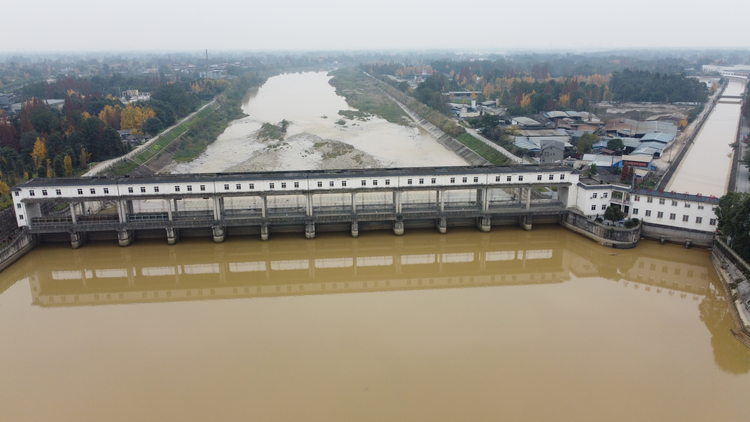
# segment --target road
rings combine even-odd
[[[517,164],[525,164],[528,163],[521,158],[514,155],[502,147],[488,139],[479,134],[476,129],[468,128],[464,129],[473,136],[494,149],[498,151],[504,155]]]

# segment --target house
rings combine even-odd
[[[643,155],[624,155],[621,162],[616,165],[616,167],[623,167],[625,164],[632,168],[637,169],[637,168],[655,171],[656,167],[652,163],[653,156]]]
[[[530,118],[524,117],[515,117],[511,119],[511,124],[522,128],[523,127],[528,127],[543,126],[542,124]]]
[[[565,148],[563,143],[559,141],[551,140],[542,140],[541,145],[539,157],[540,159],[540,163],[555,163],[561,161],[564,157],[564,150]]]

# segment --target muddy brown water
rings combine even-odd
[[[43,244],[0,275],[0,420],[15,421],[361,421],[412,421],[501,420],[524,421],[745,420],[750,382],[750,353],[729,334],[731,322],[707,251],[642,241],[635,250],[609,250],[555,226],[535,226],[531,233],[507,226],[485,234],[471,229],[451,229],[447,235],[414,230],[399,238],[388,232],[367,232],[355,240],[342,233],[322,234],[310,241],[300,235],[274,236],[269,242],[239,236],[217,245],[204,238],[182,239],[176,246],[141,240],[124,249],[111,242],[91,242],[76,251],[63,244]]]

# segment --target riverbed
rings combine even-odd
[[[0,406],[3,420],[16,421],[292,421],[418,421],[499,420],[528,421],[743,420],[750,409],[745,396],[750,388],[750,352],[730,335],[731,320],[707,251],[645,241],[629,251],[605,248],[558,227],[537,225],[532,232],[506,226],[485,234],[473,229],[450,229],[447,235],[413,229],[400,238],[388,232],[366,232],[356,239],[340,233],[321,234],[311,241],[299,235],[278,235],[266,243],[253,237],[231,237],[219,245],[202,238],[184,238],[174,247],[159,241],[140,240],[125,249],[114,241],[92,242],[75,251],[66,244],[45,244],[0,274]]]
[[[265,84],[245,97],[242,108],[247,117],[234,121],[201,156],[189,163],[174,163],[167,169],[172,173],[207,173],[229,171],[307,170],[331,168],[405,167],[466,165],[465,161],[441,145],[430,135],[413,124],[399,125],[374,116],[364,119],[342,119],[339,110],[353,110],[328,82],[332,78],[323,72],[284,74],[270,78]],[[256,135],[263,123],[277,124],[283,120],[291,121],[284,142],[260,141]],[[343,143],[354,149],[349,156],[330,154],[320,149],[324,142]]]

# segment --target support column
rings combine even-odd
[[[436,225],[437,229],[440,234],[445,234],[447,231],[447,219],[444,217],[440,217],[437,221]]]
[[[489,203],[488,188],[485,187],[482,191],[483,203],[483,212],[485,213],[487,212],[489,207]]]
[[[262,196],[262,209],[261,207],[262,214],[262,218],[266,218],[267,212],[267,198],[264,194],[264,196]]]
[[[400,236],[404,234],[404,225],[402,220],[398,220],[394,222],[393,227],[393,231],[396,236]]]
[[[212,226],[213,235],[213,239],[215,243],[221,243],[225,240],[226,234],[225,227],[221,226]]]
[[[166,229],[168,245],[172,245],[176,244],[179,238],[179,229],[171,227],[166,228]]]
[[[69,207],[71,214],[72,222],[74,225],[77,224],[76,210],[74,209],[76,208],[75,203],[71,203],[70,202]]]
[[[72,249],[77,249],[81,247],[82,247],[85,242],[85,233],[83,232],[72,232],[70,233],[71,245]]]
[[[357,212],[356,201],[356,193],[352,192],[351,194],[352,212],[354,214],[358,213]]]
[[[269,232],[268,225],[265,223],[264,222],[261,226],[261,240],[263,241],[267,241],[269,238]]]
[[[120,223],[123,224],[127,223],[127,202],[124,200],[119,200],[117,204],[119,220]]]
[[[125,229],[121,229],[119,230],[118,231],[118,242],[119,246],[123,247],[128,246],[133,243],[133,236],[134,238],[133,232]]]
[[[171,221],[173,221],[172,207],[172,201],[168,199],[166,201],[165,199],[167,210],[168,216],[168,220]]]
[[[306,196],[306,214],[308,217],[312,217],[313,213],[312,206],[312,197],[311,193],[307,193]]]
[[[351,229],[351,234],[353,238],[357,238],[359,233],[358,227],[358,223],[356,220],[352,222]]]
[[[314,239],[315,237],[315,223],[313,222],[309,222],[305,224],[305,237],[308,239]]]
[[[402,192],[400,191],[398,191],[394,194],[396,194],[396,213],[400,215],[401,213],[402,215]]]
[[[477,227],[483,232],[490,232],[491,230],[491,218],[487,216],[484,216],[477,219]]]
[[[214,216],[214,220],[216,221],[220,221],[221,219],[221,210],[220,206],[219,197],[214,197],[213,206]]]
[[[528,211],[530,208],[531,194],[532,188],[530,187],[527,188],[526,208]]]
[[[173,210],[174,212],[178,212],[178,204],[177,199],[174,199],[173,202]]]
[[[528,231],[532,231],[532,215],[530,214],[526,214],[528,215],[523,215],[519,217],[519,225],[523,228]]]

